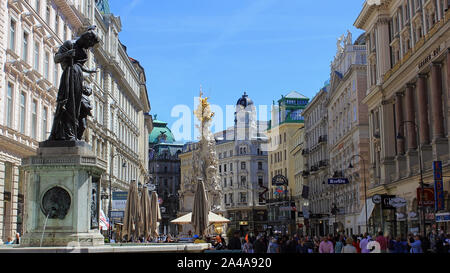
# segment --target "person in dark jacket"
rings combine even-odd
[[[266,253],[267,251],[267,247],[264,242],[264,238],[262,236],[258,236],[256,240],[255,239],[254,248],[254,253]]]
[[[229,250],[241,250],[242,248],[240,237],[240,233],[241,232],[237,231],[235,233],[234,231],[234,236],[229,240],[228,247]]]
[[[296,251],[294,252],[299,253],[303,254],[308,253],[308,249],[303,238],[302,237],[299,241],[298,239],[298,243],[296,247]]]

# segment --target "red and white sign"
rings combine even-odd
[[[100,227],[104,230],[108,230],[109,228],[109,220],[105,215],[103,211],[104,210],[100,210]]]

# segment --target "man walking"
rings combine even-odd
[[[363,238],[360,242],[361,253],[369,253],[369,249],[368,251],[367,246],[370,240],[370,237],[367,232],[366,232],[363,237]]]
[[[381,254],[382,253],[387,253],[387,245],[388,245],[386,237],[383,236],[383,232],[381,230],[378,234],[377,238],[376,236],[376,240],[380,245]]]
[[[334,249],[333,244],[329,239],[328,241],[328,237],[325,236],[319,246],[319,253],[334,253]]]

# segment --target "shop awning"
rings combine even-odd
[[[210,224],[215,223],[228,223],[231,221],[223,217],[212,212],[209,212],[208,219]],[[178,224],[191,224],[192,213],[189,213],[176,219],[171,221],[171,223]]]
[[[367,209],[367,215],[368,213],[367,219],[369,219],[370,218],[373,211],[375,207],[375,205],[371,199],[367,199],[366,201]],[[361,213],[358,218],[358,225],[362,225],[365,226],[366,224],[366,219],[365,215],[366,211],[365,205],[364,207],[363,205]]]

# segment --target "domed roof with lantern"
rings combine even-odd
[[[175,139],[173,134],[169,128],[167,126],[168,123],[160,120],[157,120],[157,115],[154,116],[153,125],[153,129],[149,136],[149,142],[150,144],[163,143],[174,143]]]
[[[250,105],[251,105],[255,104],[253,102],[248,96],[246,92],[245,91],[241,98],[239,98],[236,104],[237,106],[240,105],[244,107],[244,108]]]

